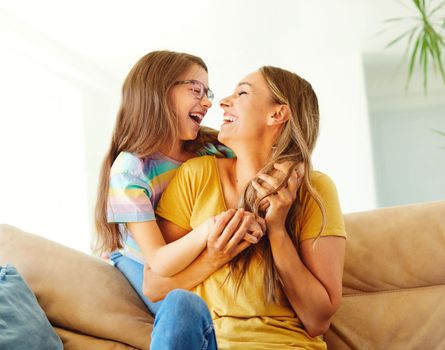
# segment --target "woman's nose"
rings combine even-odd
[[[222,99],[221,99],[219,103],[220,107],[222,108],[229,107],[230,105],[230,97],[226,97]]]

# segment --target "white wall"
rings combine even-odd
[[[401,65],[398,57],[391,56],[383,57],[379,55],[365,55],[365,68],[373,145],[378,204],[380,206],[389,206],[445,199],[445,137],[439,135],[434,130],[445,132],[445,91],[443,82],[439,76],[435,75],[432,68],[429,72],[429,81],[427,95],[423,89],[423,76],[419,71],[415,70],[408,90],[405,90],[407,75],[407,68]]]
[[[77,167],[84,170],[84,182],[72,182],[76,192],[85,194],[77,201],[82,207],[74,217],[88,218],[89,222],[76,230],[84,232],[86,224],[92,230],[91,218],[100,161],[108,143],[118,103],[121,83],[136,60],[144,54],[154,49],[169,49],[197,54],[204,58],[210,68],[210,83],[216,94],[216,101],[227,94],[243,76],[265,64],[277,65],[296,72],[311,82],[319,97],[322,117],[320,138],[314,156],[315,167],[329,174],[337,184],[343,209],[347,212],[375,208],[376,202],[360,43],[361,23],[364,16],[362,2],[353,0],[323,1],[282,0],[274,1],[193,1],[153,2],[137,1],[124,5],[119,2],[79,2],[63,5],[55,1],[3,3],[0,7],[1,29],[7,32],[1,43],[3,52],[11,52],[12,43],[18,38],[27,43],[21,50],[22,62],[14,61],[16,71],[42,57],[50,61],[38,74],[48,73],[65,82],[67,99],[59,98],[55,103],[62,106],[64,118],[77,125],[77,137],[64,139],[78,157]],[[37,232],[49,232],[49,227],[39,226],[28,220],[26,215],[31,209],[17,202],[10,204],[14,194],[10,191],[3,192],[8,182],[3,165],[0,174],[3,186],[1,204],[10,211],[0,212],[0,219]],[[21,130],[10,125],[10,115],[1,114],[1,128],[8,131],[10,143],[17,144]],[[219,128],[221,117],[220,109],[215,105],[206,118],[205,124]],[[13,97],[18,101],[33,101],[32,91],[24,90]],[[37,121],[33,129],[45,138],[53,132]],[[37,214],[45,216],[47,210],[33,201]],[[47,196],[57,198],[57,189],[48,189]],[[19,172],[26,171],[24,165],[16,162],[14,166]],[[27,148],[34,148],[31,142],[23,141]],[[13,63],[5,62],[2,55],[2,66]],[[39,85],[37,78],[33,78],[33,84]],[[71,87],[75,93],[67,93]],[[51,104],[51,97],[45,103]]]
[[[92,223],[92,210],[95,194],[95,180],[99,162],[102,157],[106,140],[104,136],[111,127],[112,110],[114,97],[109,97],[116,88],[112,79],[102,73],[100,69],[46,36],[42,35],[26,24],[0,11],[1,30],[0,35],[0,94],[1,98],[0,129],[1,133],[0,142],[0,222],[17,226],[25,230],[41,234],[48,238],[86,252],[90,251],[90,243]]]

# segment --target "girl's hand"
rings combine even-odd
[[[298,189],[302,182],[304,171],[304,163],[299,163],[292,172],[286,184],[281,189],[265,198],[261,204],[262,208],[268,205],[265,218],[266,224],[269,231],[271,227],[285,229],[285,221],[289,210],[296,198]],[[262,197],[270,193],[271,188],[277,188],[285,177],[292,165],[291,161],[283,163],[278,163],[274,164],[274,168],[278,170],[273,176],[266,174],[259,174],[258,177],[265,182],[261,184],[254,180],[252,182],[253,187],[257,190],[260,196]],[[267,205],[263,202],[267,201]]]
[[[236,228],[239,233],[244,232],[242,239],[255,245],[262,238],[266,230],[266,224],[264,219],[254,214],[243,209],[230,209],[217,215],[212,218],[208,219],[207,224],[207,229],[209,233],[213,232],[214,233],[222,231],[221,225],[227,225],[234,215],[237,216],[236,222],[238,222],[238,227]]]
[[[218,267],[222,266],[249,246],[258,242],[264,234],[266,223],[262,218],[255,218],[254,214],[247,212],[243,209],[230,209],[212,218],[214,221],[214,227],[209,233],[208,237],[206,254],[210,262]]]

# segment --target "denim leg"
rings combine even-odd
[[[155,319],[151,342],[150,350],[174,350],[178,349],[197,350],[217,350],[217,344],[212,321],[208,308],[203,299],[196,295],[186,290],[177,289],[168,293],[157,313]]]
[[[150,301],[143,293],[143,274],[144,266],[141,264],[125,256],[118,252],[113,252],[110,257],[110,260],[113,261],[114,265],[127,279],[133,288],[137,293],[141,299],[152,313],[156,315],[163,301],[155,302]]]

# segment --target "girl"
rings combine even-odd
[[[173,348],[169,341],[180,341],[185,347],[188,343],[191,349],[206,343],[209,349],[216,347],[210,319],[204,303],[193,294],[177,292],[171,295],[166,303],[153,303],[142,294],[144,262],[159,276],[170,276],[179,272],[191,263],[205,247],[209,233],[218,233],[225,224],[232,220],[242,223],[240,227],[231,231],[237,238],[246,240],[237,246],[237,252],[256,242],[262,228],[258,224],[246,219],[249,215],[242,212],[228,211],[206,221],[188,234],[180,237],[165,231],[163,235],[157,226],[154,211],[163,191],[181,163],[186,160],[199,155],[212,154],[219,156],[231,156],[231,151],[217,142],[216,132],[199,127],[201,122],[212,104],[213,93],[208,87],[207,67],[201,58],[189,54],[165,51],[157,51],[148,54],[140,59],[131,70],[123,85],[121,106],[118,113],[110,148],[102,165],[96,210],[96,224],[98,235],[98,248],[103,252],[113,252],[110,257],[114,264],[125,276],[152,312],[157,316],[161,307],[168,310],[172,307],[182,308],[186,318],[195,322],[201,323],[201,327],[194,327],[195,334],[185,328],[175,327],[175,333],[168,337],[152,338],[152,347]],[[168,316],[156,318],[155,324],[170,324],[173,320]],[[165,310],[159,315],[169,315]]]
[[[318,135],[319,119],[317,98],[310,84],[296,74],[274,67],[264,67],[242,79],[231,96],[223,99],[220,104],[224,111],[224,119],[218,139],[235,151],[237,158],[220,159],[210,156],[190,160],[181,167],[165,192],[157,208],[161,229],[181,235],[219,211],[239,206],[265,217],[268,235],[256,245],[252,245],[234,258],[229,264],[219,260],[210,265],[205,258],[198,259],[177,275],[166,279],[146,270],[145,293],[156,300],[171,289],[180,287],[191,289],[205,300],[211,311],[220,349],[327,349],[319,335],[327,331],[331,319],[340,304],[342,289],[342,276],[345,246],[345,230],[335,185],[327,175],[311,170],[311,155]],[[261,208],[261,199],[270,205],[264,212]],[[301,161],[304,165],[298,172],[294,170]],[[284,161],[291,161],[292,167],[284,165]],[[176,209],[171,209],[174,201]]]

